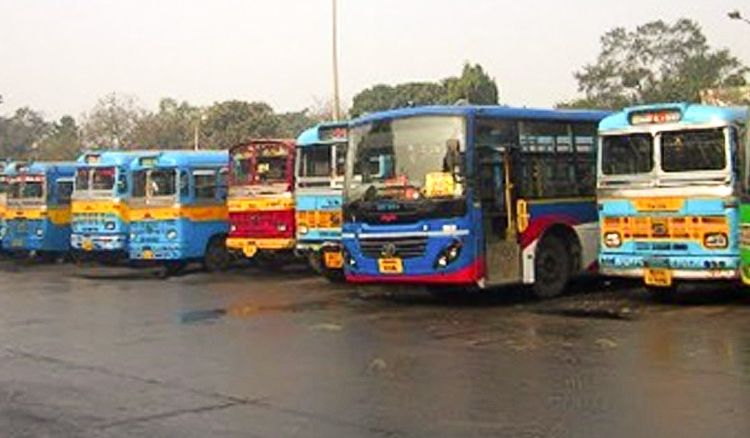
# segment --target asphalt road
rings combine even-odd
[[[588,281],[576,284],[572,295],[545,302],[531,301],[519,290],[502,290],[459,299],[436,299],[418,290],[332,285],[297,268],[274,274],[250,268],[217,275],[195,272],[165,281],[139,271],[76,268],[70,265],[25,265],[0,261],[0,437],[457,437],[510,436],[517,437],[750,436],[750,293],[710,287],[683,294],[675,304],[656,304],[634,286]]]

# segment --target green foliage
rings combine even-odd
[[[191,105],[187,102],[180,102],[171,98],[165,98],[160,101],[158,111],[154,113],[147,113],[138,120],[134,130],[134,143],[141,149],[191,149],[194,144],[194,133],[200,122],[201,112],[200,108]]]
[[[393,86],[380,84],[363,90],[354,97],[350,116],[357,117],[365,113],[409,106],[439,104],[451,104],[461,101],[474,104],[498,104],[498,88],[494,80],[488,76],[480,65],[465,63],[461,77],[449,77],[437,82],[416,82],[400,84]]]
[[[595,63],[585,65],[582,69],[574,74],[581,92],[585,93],[585,99],[561,104],[568,107],[579,107],[584,106],[616,109],[635,104],[671,101],[699,101],[701,90],[718,87],[745,85],[745,77],[749,70],[726,49],[712,50],[699,25],[690,19],[680,19],[671,25],[660,20],[647,23],[629,31],[622,27],[614,28],[601,37],[601,51]]]
[[[41,114],[27,107],[23,107],[16,110],[12,117],[6,118],[0,118],[0,157],[6,157],[16,159],[27,159],[32,157],[41,140],[49,133],[51,127],[49,123],[45,121]]]
[[[64,116],[57,122],[53,123],[47,136],[43,138],[39,144],[39,148],[37,156],[45,160],[75,160],[81,152],[80,133],[79,129],[74,118],[70,116]]]
[[[98,100],[92,111],[85,116],[82,130],[84,143],[88,149],[126,149],[134,147],[137,143],[135,134],[138,123],[145,113],[143,109],[137,106],[133,97],[117,95],[116,93],[111,93]]]
[[[213,149],[225,149],[253,138],[267,138],[276,136],[279,126],[279,121],[272,109],[268,104],[260,102],[251,103],[237,100],[233,100],[213,104],[206,112],[206,116],[201,131],[205,136],[208,146]]]

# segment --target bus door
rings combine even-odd
[[[482,212],[484,235],[486,274],[486,286],[518,283],[522,277],[520,248],[517,239],[516,217],[512,169],[512,155],[509,146],[477,146],[478,180],[479,198]]]

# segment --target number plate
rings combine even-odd
[[[378,260],[379,269],[380,273],[387,274],[399,274],[403,273],[403,263],[401,258],[382,258]]]
[[[154,257],[154,255],[152,251],[150,250],[144,250],[143,253],[143,259],[153,259]]]
[[[644,278],[646,285],[653,286],[664,287],[668,287],[672,285],[672,274],[670,270],[666,269],[646,269]]]
[[[10,246],[18,248],[23,247],[23,240],[17,239],[13,239]]]
[[[326,268],[333,269],[343,269],[343,254],[340,252],[324,252],[324,264]]]
[[[84,240],[82,243],[82,249],[85,251],[91,251],[94,249],[93,242],[90,240]]]

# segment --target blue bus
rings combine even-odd
[[[741,212],[746,198],[748,176],[746,149],[748,113],[747,108],[732,108],[683,103],[664,103],[627,108],[604,119],[599,126],[598,194],[601,228],[600,271],[606,275],[643,279],[646,286],[658,296],[669,296],[678,282],[696,280],[740,280]]]
[[[415,283],[439,292],[515,284],[529,284],[538,297],[551,297],[563,292],[570,277],[595,266],[598,246],[598,228],[595,195],[596,180],[595,149],[597,124],[608,112],[581,110],[556,110],[467,105],[406,108],[370,114],[350,122],[343,213],[343,239],[346,281],[361,283]]]
[[[72,200],[72,223],[71,246],[74,251],[88,254],[96,258],[106,260],[114,260],[128,257],[129,218],[128,203],[131,194],[132,180],[130,170],[131,162],[147,152],[93,151],[86,153],[79,157]]]
[[[7,206],[7,192],[9,183],[9,179],[12,172],[12,164],[5,160],[0,160],[0,250],[2,250],[2,239],[5,233],[5,218]]]
[[[225,242],[229,229],[227,202],[227,179],[228,153],[224,151],[164,151],[138,157],[131,164],[132,182],[132,193],[129,210],[130,221],[129,256],[131,261],[162,264],[170,274],[180,270],[190,261],[200,261],[208,271],[224,270],[231,260]]]
[[[327,122],[306,130],[297,139],[296,181],[295,199],[297,239],[296,244],[297,251],[305,255],[313,269],[332,280],[343,280],[343,259],[340,246],[342,217],[341,208],[347,144],[348,144],[347,122]]]
[[[3,248],[17,254],[27,254],[32,253],[45,257],[55,258],[70,250],[70,236],[71,200],[76,164],[72,162],[35,162],[26,163],[14,163],[14,168],[8,180],[8,197],[6,215],[6,226],[3,238]]]

